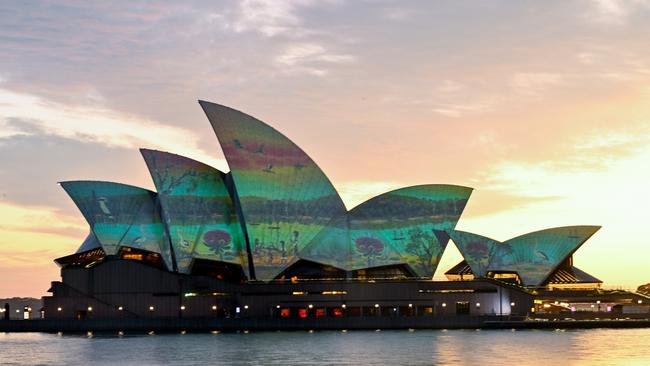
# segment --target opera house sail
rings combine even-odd
[[[573,266],[573,254],[600,228],[596,226],[568,226],[537,231],[503,241],[456,229],[473,189],[457,185],[427,184],[405,187],[378,195],[348,210],[331,181],[310,156],[287,137],[260,120],[239,111],[215,103],[199,101],[219,141],[230,171],[224,172],[187,157],[159,150],[140,149],[156,191],[113,182],[84,180],[60,182],[89,225],[89,234],[75,253],[55,260],[61,268],[62,280],[51,283],[53,296],[45,297],[44,315],[56,318],[122,318],[137,317],[220,318],[295,319],[354,317],[408,317],[462,315],[498,316],[578,308],[567,299],[585,299],[599,292],[601,281]],[[445,273],[447,281],[432,280],[447,248],[455,244],[464,260]],[[403,323],[410,326],[444,324],[421,320]],[[563,302],[554,301],[558,291],[563,291]]]

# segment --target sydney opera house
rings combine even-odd
[[[85,180],[60,182],[88,223],[90,231],[76,253],[54,260],[61,268],[61,281],[52,282],[51,295],[44,297],[44,317],[54,319],[112,319],[161,318],[251,320],[280,327],[284,324],[351,324],[434,325],[441,319],[459,319],[465,316],[527,316],[552,312],[577,313],[583,310],[614,312],[624,303],[638,301],[627,294],[618,295],[600,290],[601,281],[573,266],[572,255],[600,228],[596,226],[566,226],[528,233],[503,242],[454,229],[472,193],[472,188],[438,184],[411,186],[384,193],[348,210],[327,176],[296,144],[262,121],[227,107],[203,101],[199,102],[217,136],[230,169],[227,173],[186,157],[166,152],[144,149],[140,150],[157,191],[112,182]],[[440,259],[448,245],[456,245],[465,260],[446,272],[447,281],[433,281]]]

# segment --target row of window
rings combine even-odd
[[[443,302],[437,306],[414,306],[410,304],[407,306],[380,306],[378,303],[373,306],[348,306],[343,304],[339,307],[317,307],[311,304],[306,307],[284,307],[277,305],[273,312],[273,316],[281,318],[339,317],[372,316],[425,316],[443,312],[448,313],[447,304]],[[471,306],[468,301],[455,302],[455,313],[459,315],[469,315]],[[473,305],[479,310],[481,304],[477,302]]]

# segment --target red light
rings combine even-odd
[[[336,317],[341,317],[343,316],[343,312],[342,309],[338,308],[334,308],[332,312],[333,316]]]
[[[315,312],[316,317],[325,317],[326,315],[325,309],[321,308],[317,309],[316,310],[316,314]]]
[[[280,316],[283,318],[287,318],[290,317],[290,309],[288,308],[282,308],[280,312]]]
[[[308,309],[300,308],[298,314],[300,319],[301,318],[307,318],[308,315],[307,310]]]

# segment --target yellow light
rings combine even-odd
[[[89,312],[93,311],[93,309],[90,305],[87,309]]]
[[[642,304],[643,301],[642,300],[638,300],[638,304]]]
[[[481,304],[478,302],[476,303],[476,307],[480,307]]]
[[[213,305],[212,308],[212,310],[217,310],[217,306],[215,305]]]
[[[408,306],[410,308],[414,307],[413,306],[413,304],[409,303]]]
[[[533,313],[535,312],[535,308],[533,306],[531,309],[532,314]]]
[[[375,304],[374,306],[375,308],[379,308],[379,304]]]
[[[292,295],[305,295],[305,292],[301,291],[296,291],[292,292]]]
[[[346,309],[344,308],[346,308],[346,304],[342,304],[342,306],[341,304],[342,308]]]
[[[446,303],[443,302],[442,305],[442,307],[446,307]]]
[[[602,302],[599,300],[597,300],[596,303],[599,304]]]
[[[347,291],[323,291],[322,294],[325,295],[343,295],[347,294]]]
[[[142,261],[143,259],[143,255],[141,254],[129,253],[125,253],[127,254],[123,254],[122,258],[127,260],[131,260]]]

